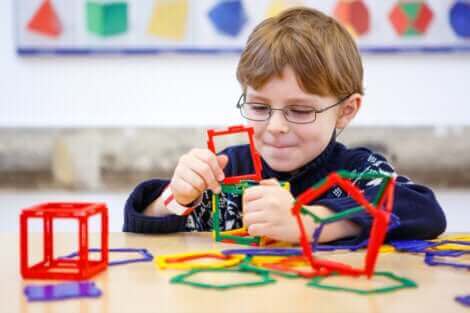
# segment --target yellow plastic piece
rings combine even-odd
[[[470,246],[468,245],[462,245],[451,243],[447,243],[449,244],[445,244],[435,247],[431,248],[431,250],[455,250],[466,251],[470,251]],[[442,236],[437,239],[430,241],[436,242],[440,242],[444,240],[459,241],[465,241],[470,242],[470,235],[465,235],[459,234],[461,235],[446,235]]]
[[[251,260],[251,263],[256,266],[262,266],[263,264],[267,264],[276,263],[286,258],[285,256],[253,256]]]
[[[183,41],[187,31],[188,7],[188,0],[158,0],[155,5],[148,29],[148,32],[153,35],[166,39],[178,41]]]
[[[157,268],[162,269],[176,269],[180,270],[201,269],[210,269],[225,268],[234,266],[239,264],[244,259],[245,255],[230,255],[228,260],[214,260],[214,262],[206,263],[198,263],[193,260],[171,263],[167,262],[168,259],[177,258],[184,258],[191,257],[202,258],[206,258],[208,254],[212,255],[225,256],[225,255],[218,251],[201,251],[203,252],[189,253],[184,253],[163,255],[156,257],[154,263]]]
[[[382,253],[389,253],[396,252],[396,250],[393,246],[389,245],[382,245],[380,248],[379,252]]]

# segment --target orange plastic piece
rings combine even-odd
[[[106,269],[108,264],[108,209],[104,203],[46,203],[23,209],[20,218],[20,266],[22,278],[43,279],[80,280],[87,279]],[[78,258],[74,259],[58,258],[54,258],[54,239],[53,220],[58,218],[63,219],[77,219],[79,224],[79,241]],[[29,266],[28,242],[28,220],[32,218],[43,220],[43,241],[44,245],[43,250],[43,260],[36,264]],[[90,217],[97,214],[101,214],[101,254],[99,260],[89,260],[88,233],[88,222]]]
[[[29,22],[27,27],[30,31],[37,32],[44,35],[52,37],[57,37],[61,34],[62,30],[61,23],[57,14],[50,0],[44,0],[44,1]]]
[[[245,132],[248,134],[250,151],[254,168],[254,173],[245,175],[226,177],[223,182],[225,184],[238,184],[242,180],[251,180],[260,181],[262,177],[262,168],[261,159],[258,152],[256,150],[253,139],[254,131],[252,127],[246,127],[242,125],[238,125],[236,126],[232,126],[225,130],[220,130],[208,129],[208,149],[215,153],[214,137],[217,136],[232,134]]]

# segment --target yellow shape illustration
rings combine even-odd
[[[181,41],[184,39],[187,27],[188,7],[188,0],[161,0],[156,2],[148,29],[148,32],[153,35],[166,39]]]
[[[303,4],[303,1],[299,0],[273,0],[268,7],[266,14],[266,17],[272,17],[277,15],[283,11],[287,9],[295,6],[299,6]]]

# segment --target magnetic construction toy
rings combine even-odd
[[[107,268],[108,262],[108,209],[104,203],[46,203],[22,210],[20,217],[20,267],[23,278],[49,279],[82,280],[91,277]],[[53,238],[54,234],[53,223],[54,219],[74,219],[78,220],[79,226],[79,247],[78,258],[72,259],[54,258]],[[43,223],[43,240],[44,244],[43,251],[43,260],[36,264],[29,266],[28,244],[28,221],[31,219],[42,219]],[[88,223],[90,216],[101,215],[101,251],[99,260],[90,260],[88,248]]]

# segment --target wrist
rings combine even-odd
[[[161,196],[162,201],[164,206],[166,210],[173,214],[184,216],[188,215],[198,206],[199,206],[202,200],[202,194],[200,197],[188,204],[184,205],[178,202],[175,198],[168,185],[163,192]]]

